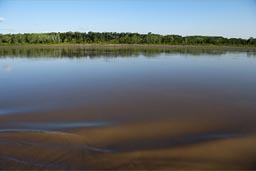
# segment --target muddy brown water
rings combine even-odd
[[[6,49],[2,48],[0,52],[0,169],[170,169],[256,169],[256,125],[256,52],[237,52],[216,50],[184,49],[165,50],[113,49],[53,48],[10,48]]]

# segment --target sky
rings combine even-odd
[[[184,36],[191,35],[199,35],[218,36],[243,38],[256,37],[256,0],[0,0],[0,33],[19,33],[60,32],[75,31],[86,32],[90,31],[99,32],[131,32],[146,33],[151,32],[165,35],[168,34],[176,34]]]

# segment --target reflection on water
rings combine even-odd
[[[173,49],[117,49],[99,49],[77,48],[0,48],[0,57],[28,57],[32,58],[45,57],[51,58],[52,57],[70,57],[74,58],[87,57],[91,58],[108,57],[114,58],[117,57],[137,57],[141,55],[148,57],[157,57],[160,53],[179,54],[194,56],[205,55],[203,54],[212,55],[223,55],[229,53],[229,51],[218,50],[204,49],[179,48]],[[252,57],[256,56],[256,52],[245,52],[247,57]],[[238,53],[240,52],[235,52]]]
[[[112,50],[108,49],[95,51],[91,50],[69,48],[65,49],[48,49],[44,48],[26,49],[11,49],[0,49],[2,56],[0,63],[6,72],[0,72],[1,83],[0,88],[0,122],[7,122],[40,121],[77,122],[100,121],[125,123],[168,118],[186,118],[217,119],[228,123],[232,117],[233,123],[243,125],[245,129],[251,129],[251,123],[254,118],[256,94],[256,81],[253,77],[256,72],[256,58],[247,58],[249,52],[231,52],[203,50],[198,51],[189,49],[173,50],[138,50],[120,49]]]
[[[7,72],[11,72],[12,71],[12,67],[8,65],[5,65],[2,67],[3,71]]]
[[[255,52],[236,52],[215,50],[193,49],[142,49],[104,49],[98,50],[77,48],[23,48],[0,48],[0,169],[91,169],[231,169],[255,169],[256,137],[255,117],[256,109],[255,105],[256,97],[256,56]]]

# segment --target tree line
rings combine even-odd
[[[58,44],[62,43],[81,44],[155,44],[178,45],[256,45],[256,38],[243,39],[241,38],[226,38],[219,36],[191,36],[169,35],[163,35],[150,33],[146,34],[132,33],[127,33],[105,32],[101,33],[97,32],[87,32],[89,33],[81,32],[67,32],[63,33],[57,32],[59,33],[53,32],[55,33],[36,33],[14,34],[0,34],[0,44],[9,44],[13,45],[24,44]]]

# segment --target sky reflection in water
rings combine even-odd
[[[182,117],[202,117],[208,115],[210,119],[215,115],[218,119],[227,121],[232,118],[238,125],[251,128],[250,121],[255,119],[256,83],[255,75],[256,71],[256,60],[254,52],[235,52],[196,50],[103,50],[67,49],[0,49],[0,78],[1,82],[0,87],[0,121],[8,123],[13,121],[23,123],[25,128],[24,120],[30,123],[41,121],[53,123],[57,121],[73,125],[102,121],[106,122],[138,122],[146,120]],[[24,115],[24,119],[15,116]],[[56,123],[56,127],[61,126]]]

